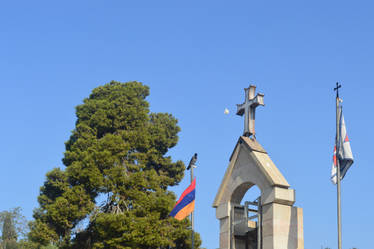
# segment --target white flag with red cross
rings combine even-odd
[[[340,112],[340,133],[338,136],[338,144],[334,146],[333,162],[331,172],[331,179],[334,184],[338,183],[337,182],[337,160],[339,160],[340,170],[340,179],[343,179],[346,173],[354,161],[349,140],[346,129],[344,118],[342,113],[342,109],[341,107],[339,108]]]

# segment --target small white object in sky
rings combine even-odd
[[[229,114],[229,110],[226,108],[225,107],[224,114],[228,115],[226,114]]]

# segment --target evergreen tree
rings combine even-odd
[[[40,245],[56,244],[60,248],[145,248],[149,249],[164,248],[173,248],[184,249],[191,248],[189,220],[179,221],[167,216],[175,203],[175,195],[167,188],[179,183],[184,175],[185,166],[182,161],[173,162],[170,156],[166,156],[167,151],[177,144],[179,128],[176,120],[172,115],[165,113],[150,113],[146,98],[149,94],[149,87],[137,82],[120,83],[114,81],[95,89],[76,109],[77,122],[71,136],[67,142],[63,162],[66,167],[64,170],[56,168],[47,173],[45,184],[41,187],[38,199],[40,206],[34,212],[34,220],[31,224],[30,240]],[[195,248],[199,248],[201,242],[197,233],[196,236]],[[81,229],[82,224],[88,224]]]
[[[12,218],[10,213],[6,213],[5,217],[4,218],[2,233],[2,240],[17,240],[17,236],[14,224],[13,223]]]
[[[17,249],[17,235],[15,226],[13,222],[13,218],[11,213],[9,212],[5,212],[4,215],[3,219],[2,236],[2,245],[3,249]]]
[[[21,213],[21,208],[17,207],[8,211],[4,211],[0,212],[0,219],[1,241],[1,246],[0,248],[5,249],[14,249],[19,248],[18,244],[17,239],[24,237],[27,232],[26,225],[26,221],[25,217]]]

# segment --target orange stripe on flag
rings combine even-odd
[[[195,200],[193,201],[178,212],[175,216],[176,219],[178,220],[182,220],[186,217],[193,212],[195,205]]]

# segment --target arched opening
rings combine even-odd
[[[238,186],[233,192],[231,196],[231,203],[233,204],[237,204],[244,205],[245,200],[246,201],[253,201],[259,197],[260,195],[261,197],[261,191],[258,186],[252,183],[248,182],[247,182]]]
[[[262,223],[261,198],[261,191],[259,187],[252,183],[247,182],[240,185],[236,188],[232,194],[231,199],[232,210],[231,217],[232,231],[235,239],[233,241],[235,244],[235,248],[256,249],[259,244],[261,245],[262,241],[261,229]]]
[[[244,205],[246,201],[254,202],[257,198],[261,196],[261,190],[256,186],[258,185],[252,185],[252,187],[247,190],[242,199],[240,203],[242,205]]]

